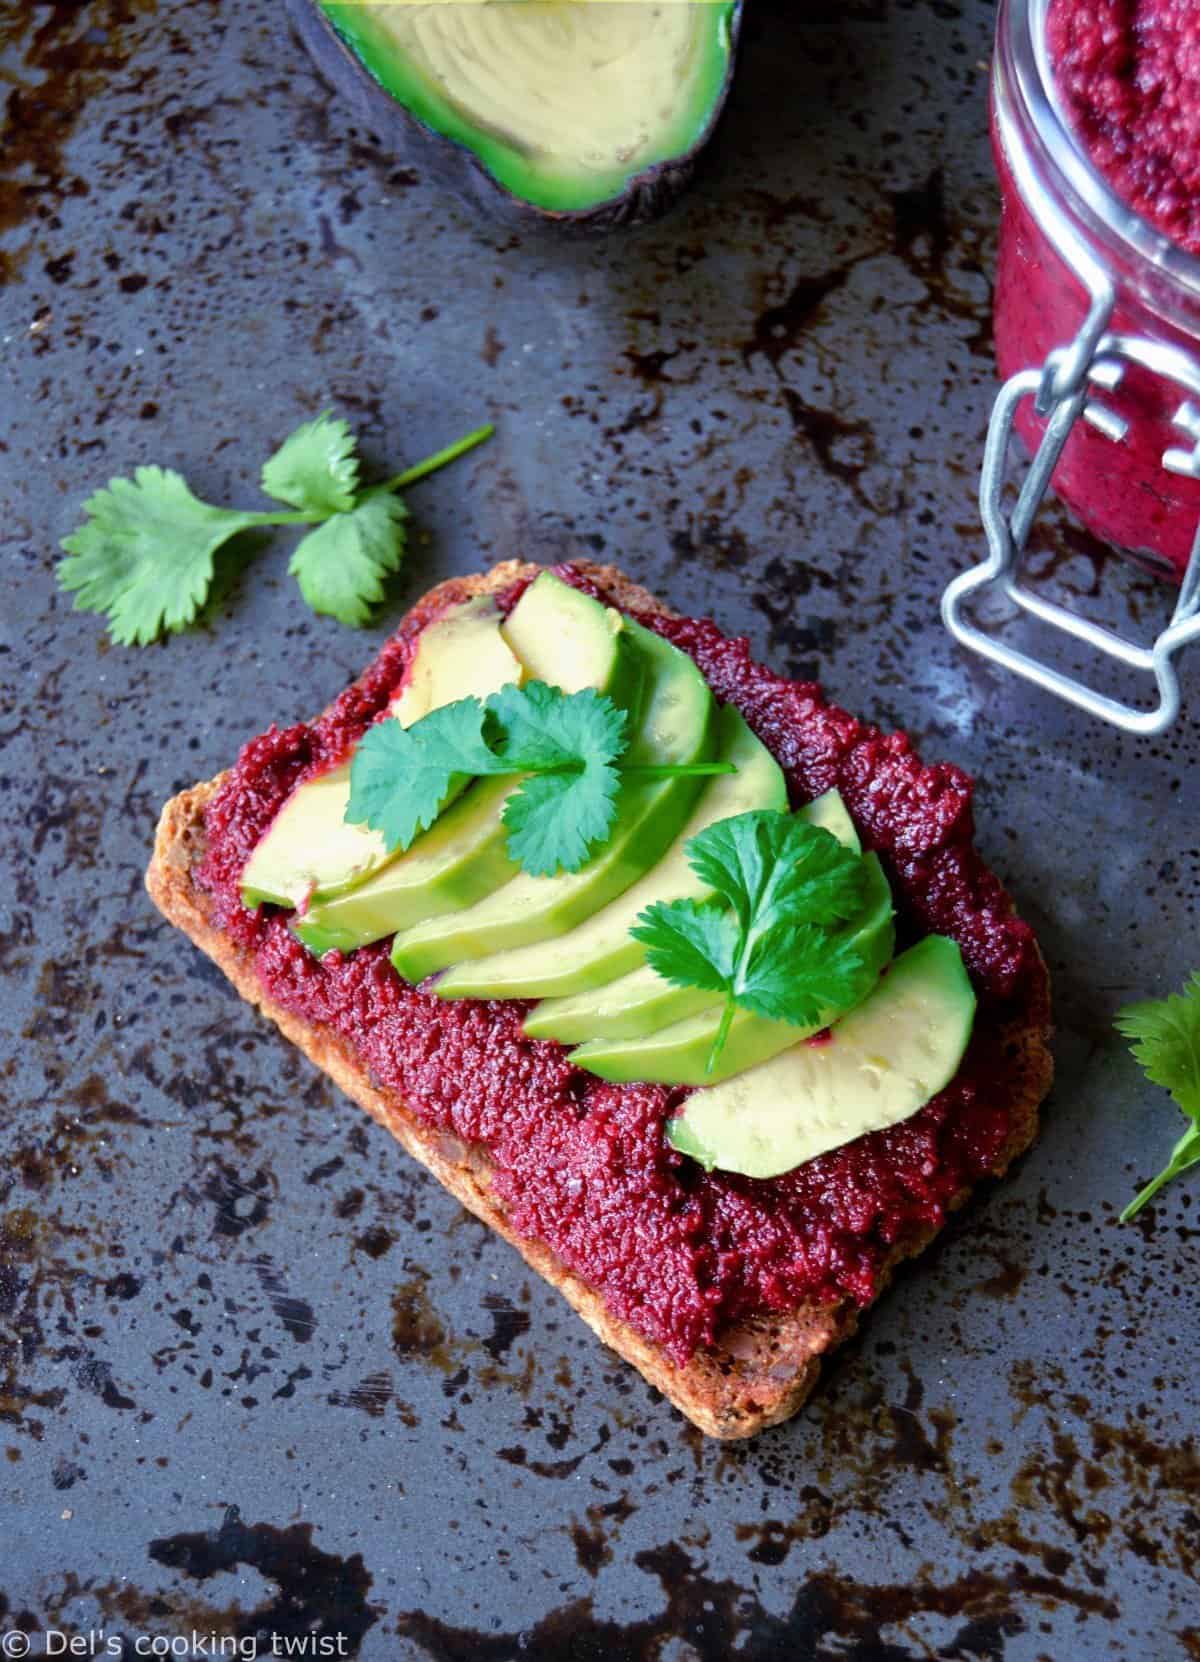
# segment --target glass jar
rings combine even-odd
[[[1058,99],[1046,46],[1047,0],[1000,0],[992,87],[992,138],[1003,197],[994,305],[995,342],[1000,374],[1006,380],[1023,370],[1043,371],[1037,395],[1023,398],[1013,410],[1013,426],[1031,453],[1037,450],[1050,416],[1068,398],[1085,392],[1052,476],[1053,488],[1090,532],[1180,581],[1186,571],[1200,520],[1200,258],[1177,246],[1123,202],[1089,160]]]

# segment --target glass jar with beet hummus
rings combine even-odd
[[[1044,365],[1051,353],[1068,349],[1085,329],[1091,346],[1105,331],[1174,350],[1200,386],[1200,9],[1194,0],[1004,0],[999,15],[991,111],[994,152],[1002,189],[1002,215],[994,307],[997,356],[1001,377]],[[1200,479],[1162,466],[1164,454],[1194,445],[1196,437],[1174,423],[1188,388],[1135,361],[1124,363],[1120,385],[1096,400],[1128,426],[1120,439],[1085,419],[1075,423],[1052,481],[1059,494],[1095,535],[1183,576],[1200,520]],[[1016,428],[1032,451],[1040,440],[1045,422],[1028,400],[1016,414]]]
[[[993,314],[998,365],[1004,384],[992,417],[981,498],[992,559],[948,589],[944,615],[958,637],[1038,683],[1133,730],[1160,731],[1179,707],[1170,656],[1199,630],[1200,555],[1193,561],[1200,525],[1200,0],[1000,0],[992,84],[992,139],[1003,200]],[[1171,626],[1153,649],[1139,648],[1019,589],[1014,566],[1041,496],[1049,485],[1092,533],[1184,586]],[[1108,700],[1005,646],[991,651],[960,615],[962,594],[997,577],[1024,607],[1108,654],[1158,676],[1161,707],[1145,713]],[[999,505],[1005,454],[1013,431],[1035,460],[1012,515]]]

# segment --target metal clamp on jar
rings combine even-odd
[[[1133,733],[1159,733],[1175,719],[1181,704],[1174,655],[1200,632],[1200,258],[1179,247],[1127,205],[1087,159],[1058,104],[1047,49],[1048,0],[1000,0],[992,90],[992,138],[1002,192],[1002,215],[994,306],[997,358],[1004,381],[990,419],[980,486],[980,505],[989,551],[986,562],[954,579],[943,596],[943,619],[958,641],[1051,692]],[[1018,563],[1037,511],[1052,481],[1057,494],[1092,533],[1147,562],[1181,588],[1172,619],[1151,647],[1141,646],[1029,591],[1018,582]],[[1157,680],[1158,705],[1144,711],[1106,695],[978,628],[964,613],[966,597],[994,582],[1013,602],[1048,625]],[[1011,514],[1002,502],[1011,440],[1019,435],[1033,459]]]

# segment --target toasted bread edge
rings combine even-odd
[[[222,970],[241,996],[268,1018],[351,1098],[377,1120],[467,1208],[515,1247],[531,1268],[556,1287],[599,1337],[632,1365],[706,1435],[724,1439],[744,1438],[795,1415],[815,1386],[823,1358],[855,1332],[862,1310],[849,1300],[833,1305],[807,1302],[783,1314],[757,1316],[741,1323],[679,1366],[659,1347],[609,1311],[599,1293],[562,1264],[543,1243],[517,1235],[492,1191],[487,1154],[419,1121],[394,1092],[378,1089],[347,1043],[326,1026],[307,1022],[279,1007],[266,994],[247,955],[212,922],[210,898],[192,880],[204,853],[204,813],[224,774],[175,795],[163,808],[145,884],[156,907]],[[999,1177],[1037,1135],[1039,1107],[1053,1076],[1047,1033],[1014,1022],[1006,1038],[1013,1057],[1012,1130],[992,1170]],[[575,561],[622,609],[669,615],[669,609],[615,568]],[[510,560],[482,575],[441,585],[454,596],[502,591],[540,568]],[[940,1230],[931,1225],[897,1247],[881,1267],[877,1297],[902,1261],[921,1252]],[[966,1188],[950,1204],[958,1208],[970,1195]],[[418,603],[437,602],[438,589]]]

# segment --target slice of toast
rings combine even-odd
[[[379,1088],[350,1044],[331,1028],[301,1019],[274,1003],[259,981],[250,955],[215,924],[212,897],[193,880],[205,854],[205,811],[224,774],[173,797],[162,812],[146,883],[156,906],[223,970],[239,993],[270,1019],[350,1096],[379,1121],[469,1209],[513,1244],[530,1266],[558,1288],[598,1336],[632,1364],[706,1434],[723,1438],[745,1437],[794,1415],[814,1386],[822,1359],[855,1330],[862,1310],[854,1301],[801,1303],[789,1311],[745,1318],[680,1364],[609,1309],[599,1293],[557,1259],[544,1244],[515,1232],[494,1189],[487,1153],[419,1120],[394,1091]],[[998,1177],[1036,1136],[1040,1103],[1049,1087],[1052,1069],[1045,1022],[1016,1017],[999,1034],[1008,1063],[1009,1135],[989,1169]],[[640,614],[670,615],[668,609],[616,569],[576,564],[619,607]],[[453,582],[453,596],[506,591],[539,568],[509,561],[483,576]],[[876,1297],[902,1259],[920,1252],[938,1231],[934,1224],[906,1237],[885,1260],[877,1279]],[[422,612],[436,604],[438,590],[418,603]],[[970,1193],[966,1188],[952,1198],[951,1206],[961,1205]]]

